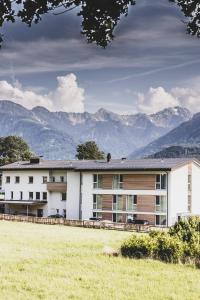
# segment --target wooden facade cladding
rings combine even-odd
[[[105,189],[112,189],[112,187],[113,175],[111,174],[104,174],[102,177],[102,188]]]
[[[156,176],[157,175],[151,174],[127,174],[123,175],[123,189],[130,190],[155,190]]]
[[[155,212],[155,200],[156,200],[155,196],[138,196],[137,199],[137,211],[140,212]]]
[[[47,183],[47,190],[50,192],[58,192],[65,193],[67,190],[67,183],[65,183],[61,182],[63,183],[58,182],[60,183],[56,182],[51,182]]]
[[[140,212],[149,212],[147,213],[155,212],[155,207],[156,197],[154,196],[148,196],[144,195],[142,196],[138,196],[137,199],[137,203],[135,213]],[[102,211],[112,211],[113,195],[102,195]],[[127,196],[126,195],[122,195],[123,203],[123,211],[129,212],[126,207]]]
[[[124,190],[155,190],[156,179],[156,175],[154,174],[122,174],[123,178],[123,182],[122,186]],[[102,189],[112,189],[113,178],[113,174],[103,174],[102,177]]]
[[[111,195],[102,195],[102,210],[112,210],[112,206],[113,196]]]

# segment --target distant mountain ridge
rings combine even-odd
[[[198,113],[193,116],[193,118],[185,122],[184,122],[163,136],[150,143],[144,147],[134,151],[133,152],[129,157],[131,158],[135,158],[148,156],[160,151],[164,150],[166,148],[173,146],[189,147],[190,148],[200,147],[200,113]]]
[[[148,156],[147,158],[156,158],[154,159],[163,158],[174,158],[191,157],[191,158],[195,157],[199,159],[200,159],[200,147],[190,147],[174,146],[170,146],[172,147],[168,147],[160,151]]]
[[[35,107],[31,111],[22,106],[11,101],[5,100],[0,102],[0,128],[1,136],[16,135],[23,137],[37,154],[42,155],[47,159],[70,159],[74,158],[77,144],[90,140],[95,140],[101,149],[107,152],[111,152],[113,157],[118,157],[127,156],[130,152],[144,146],[165,134],[183,122],[191,119],[192,115],[186,108],[179,107],[169,108],[152,115],[141,114],[129,115],[120,115],[106,110],[102,108],[95,113],[90,113],[86,112],[82,113],[51,112],[43,107]]]

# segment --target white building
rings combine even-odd
[[[3,206],[5,213],[16,214],[25,214],[45,217],[58,214],[68,219],[88,219],[92,217],[100,218],[117,222],[125,222],[129,219],[137,219],[148,220],[151,225],[172,226],[181,214],[200,214],[200,162],[195,159],[180,158],[176,159],[111,160],[110,162],[104,161],[45,161],[37,159],[32,159],[28,162],[18,162],[1,167],[2,174],[2,190],[5,191],[5,198],[0,200],[0,205]]]

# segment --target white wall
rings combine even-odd
[[[192,192],[191,190],[192,201],[191,210],[192,214],[200,214],[200,167],[193,163],[192,166]]]
[[[82,219],[88,219],[93,216],[93,192],[94,194],[93,187],[93,173],[83,173],[82,182]]]
[[[80,172],[68,171],[67,176],[67,190],[66,213],[66,217],[67,219],[78,220],[79,218],[79,208],[80,190]]]
[[[41,205],[37,207],[30,206],[30,210],[34,213],[37,213],[37,208],[43,209],[43,214],[45,217],[49,215],[56,214],[56,209],[59,209],[59,214],[63,215],[63,209],[66,209],[66,201],[61,201],[61,193],[55,192],[48,192],[47,189],[47,184],[43,184],[43,176],[47,176],[49,179],[49,170],[28,170],[24,171],[3,171],[3,181],[2,186],[5,191],[5,200],[11,200],[11,190],[14,194],[13,200],[20,200],[20,192],[23,191],[23,200],[28,201],[29,199],[29,192],[33,192],[33,200],[36,200],[36,192],[40,192],[40,200],[43,200],[42,192],[47,192],[47,200],[48,201],[46,205]],[[12,205],[7,205],[7,212],[10,206],[11,211],[15,210],[16,211],[20,210],[20,204],[18,204],[18,210],[16,205],[10,204]],[[52,175],[61,176],[67,176],[67,171],[57,171]],[[20,177],[20,184],[15,183],[15,179],[16,175]],[[33,176],[34,179],[33,184],[29,184],[29,176]],[[10,183],[6,183],[6,176],[10,176]]]
[[[168,180],[168,225],[170,226],[174,224],[177,220],[177,215],[181,213],[187,213],[188,209],[188,165],[187,165],[180,168],[174,170],[169,173]]]

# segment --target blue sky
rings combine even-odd
[[[200,77],[199,71],[200,67],[200,39],[187,35],[183,15],[177,7],[166,0],[141,0],[131,8],[128,17],[122,19],[115,32],[115,39],[107,49],[101,49],[95,45],[87,44],[85,38],[80,35],[80,21],[75,12],[58,16],[47,15],[39,25],[35,25],[31,29],[20,23],[8,25],[4,27],[5,39],[3,48],[0,52],[0,99],[9,98],[30,108],[37,105],[43,105],[52,110],[79,111],[85,110],[93,112],[101,107],[120,113],[133,113],[140,112],[151,113],[169,106],[179,105],[186,106],[194,112],[200,111],[199,89]]]

